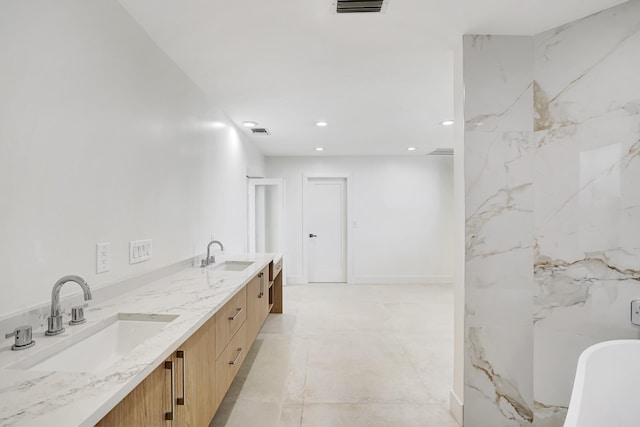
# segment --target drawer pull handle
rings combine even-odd
[[[175,379],[174,375],[173,362],[171,361],[165,361],[165,366],[164,364],[165,369],[169,369],[171,373],[171,411],[165,413],[165,420],[173,420],[175,411],[175,383],[174,385]]]
[[[260,279],[260,292],[258,297],[261,298],[264,294],[264,274],[262,271],[259,275]]]
[[[236,314],[234,316],[228,317],[228,320],[232,321],[236,319],[238,316],[243,310],[243,308],[237,308],[236,310]]]
[[[186,392],[185,381],[186,375],[185,377],[186,371],[186,356],[184,351],[182,350],[178,350],[176,354],[176,358],[182,359],[182,396],[181,398],[177,398],[177,405],[185,405],[186,399]]]
[[[234,360],[229,362],[229,365],[235,365],[240,357],[241,353],[242,355],[243,348],[237,348],[237,354]]]

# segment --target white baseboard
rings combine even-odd
[[[450,411],[452,415],[456,421],[460,426],[463,426],[463,404],[452,389],[450,392]]]
[[[307,284],[307,282],[305,281],[303,276],[287,276],[286,279],[286,281],[288,285],[303,284]]]
[[[453,275],[424,275],[408,276],[376,275],[372,276],[354,275],[351,283],[358,284],[446,284],[453,283]]]
[[[452,284],[454,279],[452,275],[424,275],[410,276],[374,275],[376,276],[354,275],[349,283],[356,284]],[[307,284],[303,276],[287,276],[286,280],[287,284]]]

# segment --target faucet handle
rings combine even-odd
[[[32,327],[29,325],[18,326],[12,333],[5,334],[5,338],[9,338],[15,335],[15,342],[12,346],[11,349],[15,351],[26,349],[31,347],[35,345],[35,342],[32,338]]]
[[[82,324],[86,322],[86,320],[84,317],[84,308],[88,307],[87,303],[81,305],[72,307],[71,312],[71,316],[72,318],[69,323],[71,325],[75,325]]]

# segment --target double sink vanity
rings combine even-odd
[[[103,302],[85,307],[86,323],[68,328],[58,336],[46,336],[43,328],[34,331],[35,346],[22,351],[11,351],[11,341],[6,341],[0,349],[0,425],[51,426],[55,425],[142,426],[205,426],[209,424],[269,313],[282,313],[282,257],[271,254],[242,254],[199,268],[189,267]]]

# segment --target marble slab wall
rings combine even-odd
[[[630,324],[630,300],[640,298],[640,115],[640,1],[632,1],[534,37],[534,138],[536,147],[534,166],[535,219],[534,364],[535,426],[562,426],[569,402],[577,358],[586,347],[605,340],[638,337],[638,328]]]
[[[532,381],[533,347],[533,273],[534,231],[532,171],[533,58],[532,54],[533,40],[529,37],[464,36],[465,131],[466,279],[465,288],[465,370],[464,425],[468,427],[525,426],[533,422],[533,386]]]
[[[515,426],[562,427],[570,397],[578,355],[589,345],[610,339],[640,338],[639,329],[630,324],[629,302],[640,297],[640,1],[635,0],[533,37],[501,36],[464,36],[466,253],[465,314],[465,375],[464,426]]]

